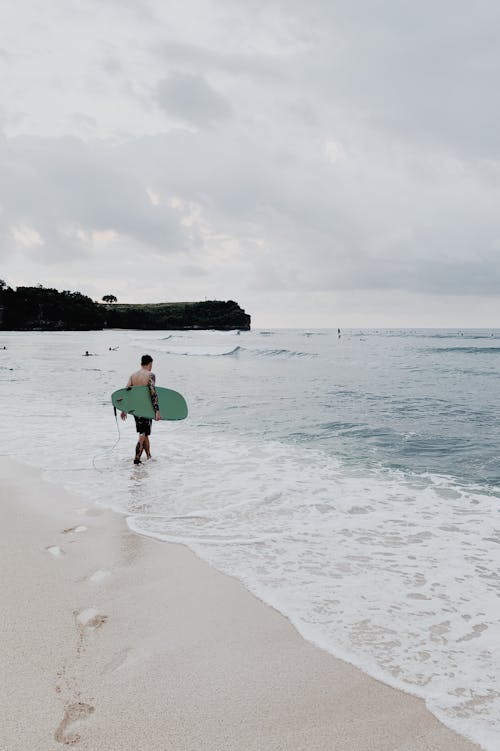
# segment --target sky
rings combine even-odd
[[[99,301],[107,293],[129,303],[214,299],[235,300],[252,316],[253,327],[500,327],[500,4],[490,0],[376,0],[84,0],[17,0],[0,7],[0,277],[11,286],[39,284],[82,292]]]

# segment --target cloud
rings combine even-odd
[[[462,0],[413,5],[387,0],[375,4],[322,0],[305,4],[296,0],[196,0],[162,3],[131,0],[122,14],[117,0],[108,0],[77,16],[85,44],[70,35],[72,15],[65,2],[50,7],[51,52],[29,53],[38,36],[35,24],[48,21],[33,11],[27,32],[20,21],[12,25],[8,48],[17,49],[15,70],[0,102],[5,137],[0,141],[0,228],[2,261],[44,259],[69,275],[79,259],[85,259],[90,274],[113,273],[118,263],[128,270],[119,282],[124,290],[160,285],[136,260],[153,258],[182,296],[228,291],[228,297],[246,296],[263,306],[273,293],[284,299],[358,296],[358,302],[379,294],[378,310],[397,289],[425,312],[428,295],[496,297],[500,278],[500,135],[493,125],[499,118],[500,53],[496,41],[500,7],[480,1],[472,8]],[[113,43],[106,32],[113,25]]]
[[[118,60],[112,56],[107,56],[100,64],[103,70],[108,74],[113,77],[123,74],[123,67],[119,60]]]
[[[97,122],[95,118],[88,115],[80,112],[70,114],[69,118],[72,128],[78,131],[81,130],[85,132],[95,132],[97,127]]]
[[[500,134],[491,125],[500,116],[500,103],[495,93],[500,83],[499,51],[496,30],[500,22],[500,6],[487,2],[476,3],[473,13],[465,0],[442,0],[411,5],[393,0],[382,0],[378,4],[318,1],[304,5],[294,0],[285,4],[280,0],[274,3],[290,16],[296,13],[309,33],[308,52],[301,55],[303,84],[309,87],[315,98],[327,97],[325,108],[345,111],[351,125],[372,131],[380,138],[452,151],[457,154],[499,158]]]
[[[272,255],[278,268],[284,269],[281,285],[295,284],[298,289],[397,288],[433,292],[441,287],[444,294],[452,292],[494,294],[499,265],[498,217],[490,183],[478,178],[478,173],[444,157],[429,162],[426,155],[416,153],[411,157],[395,148],[388,163],[385,153],[348,154],[332,163],[321,141],[282,163],[278,147],[271,139],[262,139],[250,129],[240,125],[221,142],[216,131],[191,132],[179,131],[141,140],[141,144],[124,146],[127,161],[148,171],[148,179],[160,195],[176,195],[185,202],[200,205],[207,225],[202,232],[205,243],[218,233],[238,239],[240,247],[248,249],[248,260],[257,279],[268,265],[266,257]]]
[[[194,126],[207,126],[219,121],[228,119],[231,115],[231,106],[227,100],[213,89],[202,76],[192,74],[179,71],[173,71],[158,83],[156,99],[162,109],[171,116]]]
[[[126,237],[136,242],[139,248],[160,253],[175,253],[185,248],[177,215],[167,206],[154,206],[139,175],[130,172],[120,159],[119,151],[115,146],[96,143],[89,145],[74,137],[48,139],[29,137],[17,137],[0,141],[0,206],[0,231],[6,241],[4,248],[9,246],[8,237],[22,247],[35,247],[46,262],[59,262],[72,254],[89,254],[96,237]],[[22,241],[37,236],[37,242]]]
[[[169,66],[176,66],[196,71],[215,71],[222,72],[233,77],[246,76],[257,79],[261,83],[268,84],[270,80],[279,81],[285,77],[284,62],[279,55],[267,53],[246,53],[242,51],[223,51],[200,45],[188,44],[172,40],[153,47],[153,52],[157,53]]]

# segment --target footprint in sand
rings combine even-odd
[[[122,667],[127,661],[131,650],[129,648],[125,648],[115,655],[111,661],[110,661],[102,668],[101,673],[102,674],[115,671]]]
[[[93,583],[99,583],[107,578],[112,575],[110,570],[99,569],[94,572],[90,577],[89,575],[89,580]]]
[[[76,533],[78,534],[87,531],[87,527],[82,525],[78,525],[73,527],[62,530],[62,534]]]
[[[101,675],[123,669],[133,668],[134,665],[141,665],[153,658],[152,657],[151,652],[145,648],[140,646],[134,648],[126,647],[114,655],[111,660],[104,665],[101,669]]]
[[[76,613],[76,619],[79,625],[85,628],[93,630],[99,628],[107,622],[109,616],[100,614],[95,608],[87,608]]]
[[[59,546],[48,546],[47,548],[46,546],[46,551],[52,555],[53,557],[58,558],[62,557],[64,554],[64,550]]]
[[[81,508],[76,510],[76,513],[80,515],[80,516],[87,515],[85,516],[93,517],[102,515],[103,511],[102,509],[96,508],[90,508],[84,507],[86,508]]]
[[[93,713],[95,708],[90,704],[83,702],[77,702],[67,706],[65,710],[64,716],[60,724],[54,733],[54,737],[56,741],[64,745],[74,745],[80,741],[80,736],[76,730],[76,725],[87,718]]]

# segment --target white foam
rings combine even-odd
[[[167,354],[171,354],[185,356],[210,356],[214,357],[234,354],[240,349],[239,347],[229,346],[193,345],[191,346],[185,344],[177,346],[171,345],[162,342],[154,341],[154,350],[163,352]]]

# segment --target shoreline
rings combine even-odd
[[[4,506],[2,558],[4,615],[0,669],[8,678],[4,686],[4,748],[14,751],[37,748],[50,750],[73,744],[83,751],[105,751],[147,747],[148,751],[273,750],[302,751],[472,751],[480,748],[446,727],[429,712],[421,699],[388,686],[304,640],[285,617],[253,596],[240,582],[213,569],[185,546],[161,542],[132,532],[121,515],[97,506],[86,506],[85,500],[43,479],[41,471],[0,457]]]

